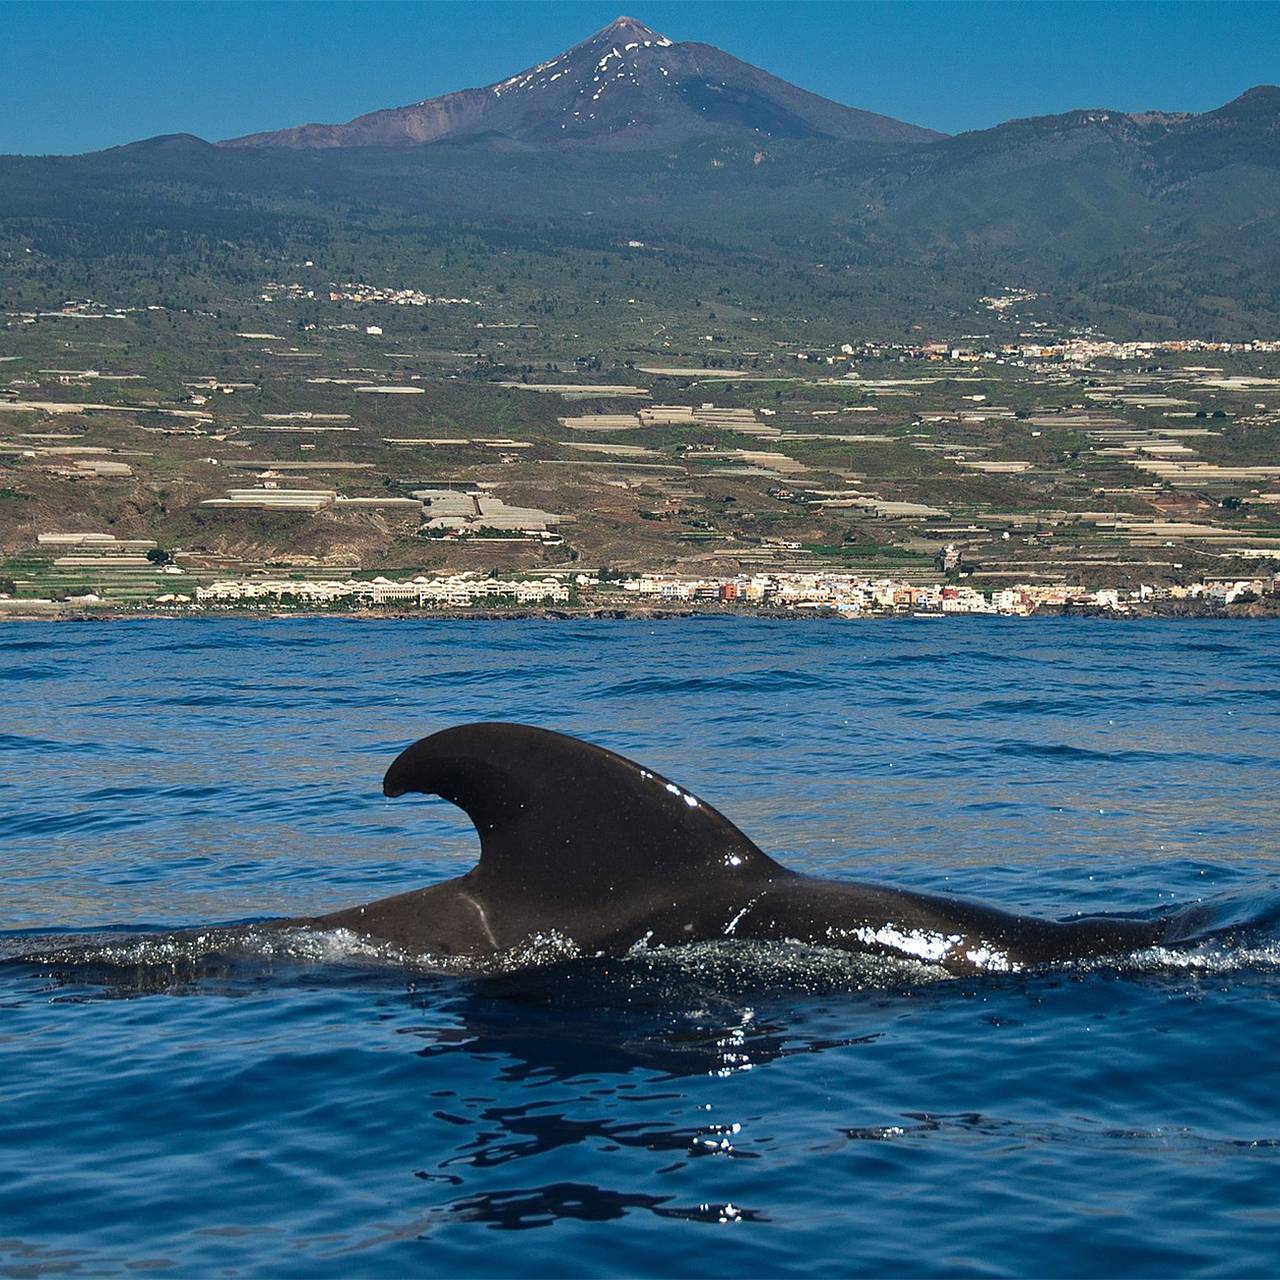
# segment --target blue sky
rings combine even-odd
[[[1038,0],[1005,3],[760,3],[527,0],[437,0],[390,3],[259,3],[255,0],[54,3],[0,0],[0,152],[82,152],[168,132],[191,132],[211,140],[311,121],[332,121],[499,79],[565,48],[625,12],[677,40],[704,40],[824,96],[947,132],[986,127],[1005,119],[1093,106],[1198,111],[1218,106],[1254,84],[1280,81],[1280,3],[1060,3]]]

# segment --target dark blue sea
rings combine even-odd
[[[198,621],[4,625],[0,646],[0,1275],[421,1276],[1275,1276],[1280,1258],[1280,634],[1271,624],[980,620],[796,623],[712,619],[662,622]],[[526,721],[580,735],[655,767],[716,806],[783,863],[814,873],[966,895],[1030,913],[1142,912],[1200,901],[1221,927],[1203,941],[1104,961],[958,978],[930,968],[859,965],[837,953],[729,941],[495,978],[414,968],[331,938],[224,955],[151,935],[190,926],[312,914],[431,883],[473,865],[476,838],[460,812],[421,796],[384,800],[380,775],[408,741],[458,722]]]

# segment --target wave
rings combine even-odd
[[[819,689],[828,693],[843,682],[831,677],[829,673],[815,674],[794,670],[777,669],[766,671],[674,678],[669,674],[638,677],[600,686],[599,696],[610,697],[663,696],[669,698],[692,693],[712,693],[757,692],[763,688],[771,693],[796,690]],[[845,682],[852,688],[854,681]]]

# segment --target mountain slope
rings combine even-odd
[[[804,91],[706,44],[673,41],[625,16],[562,54],[485,88],[463,90],[403,107],[377,111],[340,125],[311,124],[229,140],[223,146],[315,149],[365,146],[392,147],[478,140],[535,147],[586,144],[638,147],[667,145],[701,137],[773,139],[823,138],[880,143],[926,142],[941,135],[879,115],[847,107]]]
[[[1202,114],[1079,110],[1055,116],[1017,120],[901,154],[896,164],[881,166],[876,193],[877,221],[907,229],[914,238],[942,245],[1015,245],[1065,257],[1090,258],[1110,251],[1140,252],[1161,239],[1159,231],[1211,214],[1224,227],[1238,225],[1264,208],[1276,212],[1280,194],[1280,90],[1263,85],[1218,109]]]
[[[48,305],[72,296],[182,300],[197,281],[204,297],[251,294],[294,261],[325,261],[333,279],[438,280],[440,291],[463,293],[522,271],[539,307],[604,295],[645,296],[667,312],[687,311],[693,299],[732,297],[753,316],[787,315],[848,332],[920,323],[968,330],[979,298],[1007,286],[1035,291],[1038,318],[1098,325],[1118,335],[1171,334],[1266,336],[1280,331],[1280,88],[1261,86],[1215,110],[1196,115],[1095,109],[1024,120],[923,145],[879,146],[822,135],[771,137],[733,132],[652,146],[435,145],[431,146],[217,147],[180,134],[82,157],[0,158],[0,302]],[[559,65],[540,73],[554,92]],[[597,101],[624,89],[625,73]]]

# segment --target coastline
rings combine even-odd
[[[1149,620],[1266,622],[1280,620],[1280,597],[1225,606],[1194,601],[1161,601],[1119,609],[1096,606],[1041,605],[1025,614],[993,614],[892,611],[869,612],[852,616],[827,608],[762,608],[715,604],[662,607],[595,605],[497,609],[485,608],[401,609],[378,607],[351,610],[256,608],[205,609],[148,607],[133,609],[53,606],[23,611],[19,608],[0,609],[0,623],[106,623],[136,620],[201,621],[216,619],[270,621],[337,619],[345,621],[473,621],[496,622],[537,621],[677,621],[705,618],[794,622],[818,621],[873,622],[966,621],[996,617],[1012,621],[1080,619],[1104,619],[1119,622]]]

